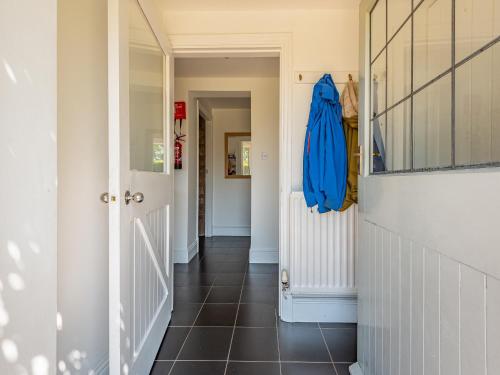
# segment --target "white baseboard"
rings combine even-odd
[[[251,234],[251,227],[249,226],[219,226],[213,225],[212,230],[212,235],[215,236],[250,236]]]
[[[351,375],[363,375],[362,371],[358,363],[356,362],[349,367],[349,371]]]
[[[279,253],[278,249],[274,248],[267,248],[262,249],[256,248],[250,248],[249,255],[249,263],[279,263]]]
[[[336,295],[333,291],[331,296],[323,295],[303,295],[305,294],[297,295],[287,293],[285,298],[282,299],[282,310],[281,319],[288,322],[326,322],[353,323],[357,322],[357,296]]]
[[[176,263],[189,263],[192,258],[198,253],[199,249],[199,240],[197,239],[191,243],[189,247],[186,248],[174,249],[173,258],[173,262]]]

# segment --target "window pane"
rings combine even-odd
[[[385,147],[387,136],[386,119],[385,115],[383,115],[371,121],[373,142],[372,147],[372,168],[373,172],[382,172],[386,171],[386,164]]]
[[[496,0],[456,0],[456,62],[460,61],[492,40],[496,37],[500,35],[500,2]]]
[[[388,38],[390,39],[394,34],[398,28],[402,25],[405,19],[409,16],[411,9],[412,0],[388,0],[387,9],[388,16]]]
[[[385,152],[386,168],[389,171],[407,170],[411,169],[411,149],[410,122],[411,116],[410,107],[411,101],[408,99],[391,110],[386,114],[387,124],[386,148]]]
[[[403,28],[398,32],[392,41],[388,44],[388,53],[387,58],[388,62],[387,67],[387,107],[389,107],[398,101],[409,95],[411,91],[411,23],[407,22]]]
[[[414,96],[413,119],[414,141],[414,169],[424,168],[446,167],[451,165],[451,75],[448,74],[421,91]]]
[[[451,64],[451,0],[425,0],[422,4],[416,11],[414,15],[414,87],[416,89],[450,68]]]
[[[386,109],[386,63],[385,53],[382,53],[373,64],[371,70],[371,112],[373,117],[382,112]]]
[[[500,44],[495,45],[458,68],[456,72],[456,162],[459,166],[500,161],[500,74],[498,70],[500,63]]]
[[[164,97],[164,55],[157,40],[136,0],[130,0],[129,5],[129,91],[130,129],[130,169],[159,172],[164,172],[164,133],[163,129]]]
[[[371,60],[373,60],[386,44],[386,0],[379,0],[371,14]]]

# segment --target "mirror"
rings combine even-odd
[[[225,178],[251,178],[251,132],[245,132],[243,133],[225,133]]]
[[[135,170],[155,172],[164,172],[165,151],[164,146],[164,113],[165,57],[162,49],[155,35],[142,11],[137,0],[129,0],[129,97],[130,119],[130,169]]]

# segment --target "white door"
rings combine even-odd
[[[173,297],[172,284],[173,264],[171,254],[171,219],[173,211],[173,180],[171,160],[172,128],[171,122],[173,61],[156,21],[154,7],[148,1],[126,0],[108,0],[109,93],[110,229],[110,374],[148,374],[171,317]]]

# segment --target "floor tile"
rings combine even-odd
[[[193,303],[175,303],[174,306],[174,311],[172,312],[172,316],[170,326],[189,326],[193,325],[197,315],[201,308],[203,304]]]
[[[280,325],[278,330],[281,358],[282,361],[294,361],[317,362],[329,362],[330,358],[320,330],[321,329],[289,325],[290,326]]]
[[[280,368],[279,363],[265,362],[229,362],[226,374],[229,375],[280,375]]]
[[[180,354],[179,359],[186,360],[222,360],[227,359],[233,328],[231,327],[224,328],[206,327],[193,327]]]
[[[248,272],[250,273],[263,274],[269,274],[278,273],[278,264],[273,264],[255,263],[251,263],[248,268]]]
[[[158,352],[157,357],[158,360],[175,360],[189,332],[190,328],[186,327],[169,327]]]
[[[336,375],[334,367],[331,363],[282,363],[282,375]]]
[[[226,365],[226,361],[218,362],[196,362],[180,361],[176,362],[172,371],[170,375],[223,375],[225,370]]]
[[[245,278],[245,286],[252,287],[278,287],[278,279],[277,275],[271,274],[248,273]]]
[[[211,286],[216,278],[216,274],[201,273],[181,272],[176,272],[174,279],[174,286]]]
[[[238,304],[205,304],[202,309],[196,321],[195,326],[229,326],[233,327],[235,322]]]
[[[236,328],[234,334],[232,345],[231,347],[230,360],[251,361],[275,361],[279,360],[276,333],[276,328]]]
[[[168,375],[170,370],[174,363],[173,361],[156,361],[154,364],[150,373],[150,375]]]
[[[243,284],[243,280],[245,275],[244,273],[221,273],[223,274],[218,274],[216,279],[214,283],[214,286],[240,286]]]
[[[210,287],[198,286],[182,286],[180,287],[174,287],[174,303],[203,303],[210,290]]]
[[[244,303],[263,303],[267,304],[276,305],[277,301],[277,288],[268,287],[258,288],[248,287],[244,287],[241,302]]]
[[[357,329],[322,329],[327,344],[334,362],[356,362],[357,340]]]
[[[208,296],[206,303],[238,303],[240,299],[241,287],[213,287]]]
[[[352,364],[340,363],[335,363],[335,367],[337,371],[338,375],[350,375],[349,368],[349,366]]]
[[[251,304],[241,304],[239,308],[237,321],[236,326],[252,327],[276,327],[276,317],[275,306],[267,304]]]

